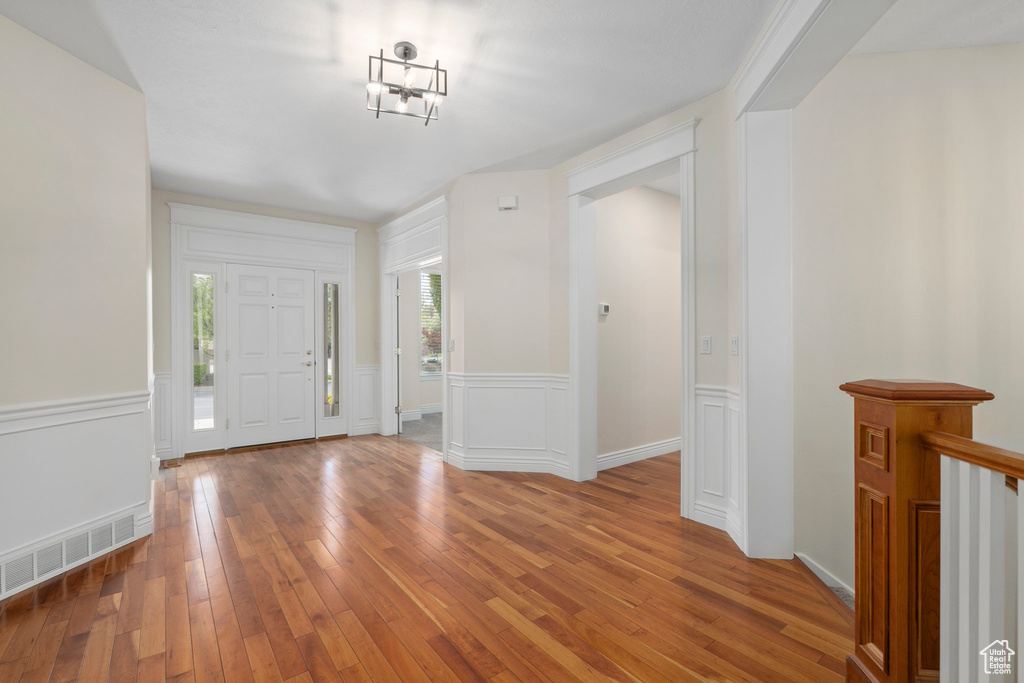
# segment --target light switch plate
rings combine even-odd
[[[735,356],[739,355],[739,336],[732,336],[730,339],[730,345],[731,355]]]
[[[701,339],[701,351],[700,351],[702,355],[710,355],[712,352],[712,336],[702,336]]]

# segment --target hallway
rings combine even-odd
[[[182,467],[163,471],[155,484],[155,533],[151,537],[0,604],[0,681],[205,680],[397,680],[502,681],[628,680],[841,681],[845,656],[851,651],[852,613],[841,613],[798,562],[747,560],[725,534],[679,518],[678,454],[656,458],[607,471],[580,485],[551,475],[467,473],[442,464],[436,454],[396,437],[368,436],[187,459]]]

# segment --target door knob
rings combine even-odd
[[[307,350],[306,353],[306,355],[311,355],[312,351],[311,350]]]
[[[308,361],[304,363],[300,363],[301,365],[310,366],[312,365],[312,361]]]

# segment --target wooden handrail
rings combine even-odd
[[[928,432],[920,434],[922,441],[930,449],[946,456],[975,465],[1018,479],[1024,478],[1024,454],[1015,452],[981,443],[965,437],[939,432]]]

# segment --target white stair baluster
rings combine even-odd
[[[979,655],[971,656],[978,649],[973,646],[978,642],[979,572],[979,506],[980,468],[963,462],[958,462],[961,495],[959,510],[960,540],[958,600],[959,604],[959,632],[958,636],[959,660],[958,675],[953,678],[958,683],[977,683],[979,679]]]
[[[960,553],[959,520],[957,513],[960,507],[960,481],[958,461],[942,455],[940,461],[941,492],[940,539],[941,550],[940,571],[940,683],[955,683],[955,674],[959,669],[959,602],[957,591],[959,584]]]
[[[975,467],[979,474],[979,592],[978,645],[973,648],[976,654],[975,665],[980,659],[980,650],[995,641],[1009,639],[1005,632],[1006,586],[1006,537],[1005,476],[985,468]]]

